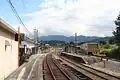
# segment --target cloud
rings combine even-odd
[[[40,31],[39,29],[39,34],[43,36],[48,35],[62,35],[66,34],[67,35],[71,35],[71,33],[64,30],[58,31],[54,30],[51,28],[45,28],[45,29]]]
[[[72,35],[76,32],[81,35],[92,36],[111,36],[112,34],[112,32],[115,28],[114,24],[114,20],[115,20],[118,14],[120,9],[120,4],[119,6],[120,0],[46,0],[41,4],[39,6],[40,8],[41,9],[35,12],[24,14],[23,17],[25,19],[29,18],[31,20],[27,21],[26,20],[26,25],[32,28],[30,29],[32,29],[35,27],[39,29],[41,34],[42,35],[57,34]]]

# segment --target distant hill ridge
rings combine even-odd
[[[43,36],[39,37],[40,40],[45,41],[57,40],[62,41],[75,41],[75,36],[69,36],[69,37],[62,35],[50,35],[46,36]],[[85,42],[89,41],[102,39],[104,37],[91,36],[86,36],[81,35],[77,36],[78,43],[79,42]]]

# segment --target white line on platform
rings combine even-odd
[[[23,68],[20,73],[17,79],[17,80],[21,80],[23,75],[24,75],[25,69],[27,68]]]
[[[33,70],[33,68],[34,68],[37,61],[38,61],[39,57],[38,56],[34,63],[30,72],[27,78],[27,80],[29,80],[32,74]]]

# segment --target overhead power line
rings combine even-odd
[[[12,0],[7,0],[8,4],[9,3],[12,10],[15,15],[19,21],[22,26],[32,35],[32,33],[28,30],[20,17],[18,13],[14,7],[11,1]]]

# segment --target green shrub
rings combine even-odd
[[[108,44],[107,44],[105,45],[104,46],[105,49],[110,49],[112,47]]]
[[[120,48],[116,48],[112,50],[111,51],[109,54],[106,55],[109,57],[117,59],[120,59]]]

